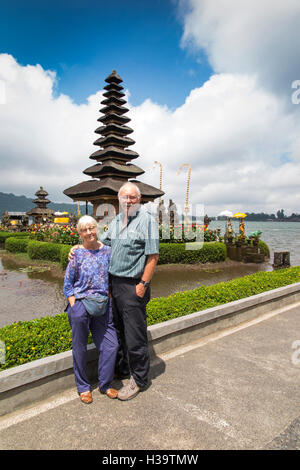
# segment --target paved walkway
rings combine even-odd
[[[36,405],[0,419],[0,450],[36,449],[159,450],[245,449],[300,449],[300,309],[295,309],[223,332],[161,357],[156,366],[152,368],[152,382],[150,388],[129,402],[111,400],[94,390],[94,402],[90,405],[81,404],[74,388]]]

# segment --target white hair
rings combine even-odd
[[[119,198],[122,191],[124,189],[127,187],[129,187],[136,190],[137,194],[139,198],[141,197],[141,193],[140,190],[137,185],[132,182],[127,182],[123,184],[119,190],[118,194],[118,198]]]
[[[78,232],[81,232],[85,226],[89,224],[90,225],[93,227],[97,227],[97,221],[92,217],[88,215],[83,215],[79,220],[77,224],[77,228]]]

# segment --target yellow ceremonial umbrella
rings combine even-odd
[[[239,212],[235,214],[234,213],[233,217],[238,218],[243,218],[247,217],[247,214],[246,214]]]

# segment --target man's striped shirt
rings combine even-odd
[[[153,216],[149,213],[145,207],[140,206],[138,211],[133,216],[129,216],[127,225],[123,228],[124,212],[119,213],[111,222],[107,231],[103,233],[100,239],[104,244],[111,246],[111,253],[109,273],[116,276],[140,279],[144,270],[147,255],[159,253],[159,237],[158,226]]]

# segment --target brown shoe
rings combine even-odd
[[[106,394],[109,398],[114,399],[116,399],[118,396],[118,390],[117,390],[113,388],[110,388],[105,391],[101,391],[101,390],[99,391],[103,394]]]
[[[82,403],[89,404],[93,402],[92,394],[91,391],[88,391],[80,393],[80,398]]]

